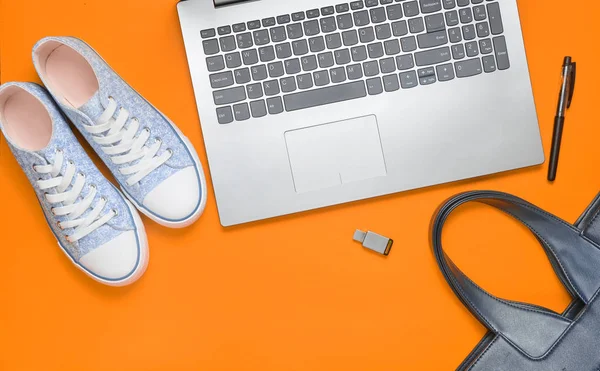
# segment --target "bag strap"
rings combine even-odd
[[[438,212],[432,227],[432,242],[436,258],[441,270],[452,289],[468,309],[490,330],[506,339],[523,352],[532,358],[542,357],[561,336],[573,321],[552,311],[538,306],[501,299],[494,296],[482,289],[459,270],[442,249],[441,237],[443,225],[452,211],[462,204],[473,201],[484,203],[497,208],[514,217],[530,229],[541,243],[555,271],[571,295],[580,299],[587,305],[600,286],[600,247],[585,236],[580,230],[531,204],[517,197],[503,193],[490,191],[475,191],[457,195],[445,203]]]

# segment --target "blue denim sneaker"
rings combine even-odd
[[[67,37],[49,37],[38,41],[33,50],[34,64],[40,77],[60,107],[79,130],[115,176],[123,192],[141,212],[162,225],[176,228],[188,226],[198,219],[206,205],[206,183],[202,167],[195,150],[189,141],[172,122],[121,79],[93,49],[79,39]]]
[[[29,83],[8,83],[0,86],[0,128],[7,140],[9,147],[33,187],[48,224],[62,249],[75,265],[96,281],[113,286],[122,286],[135,282],[144,272],[148,263],[148,247],[144,226],[136,210],[124,197],[99,171],[82,148],[50,96],[41,86]]]

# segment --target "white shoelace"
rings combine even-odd
[[[67,216],[68,220],[58,223],[59,228],[64,229],[75,228],[73,234],[66,236],[67,240],[71,242],[75,242],[86,236],[105,224],[118,214],[114,209],[100,217],[100,215],[108,202],[103,196],[85,217],[80,217],[91,207],[98,190],[93,184],[89,186],[90,190],[85,197],[80,202],[76,202],[78,199],[85,185],[85,175],[81,173],[76,173],[76,169],[75,164],[68,160],[64,174],[60,174],[64,160],[64,155],[62,150],[58,150],[52,164],[42,165],[36,165],[32,167],[37,173],[50,175],[50,179],[41,179],[37,181],[38,187],[42,190],[46,191],[54,188],[58,192],[51,194],[46,192],[45,197],[48,202],[52,204],[62,204],[61,206],[53,207],[51,210],[55,216]],[[74,183],[71,188],[67,190],[71,185],[74,177],[75,179]]]
[[[85,130],[94,135],[93,140],[102,146],[103,152],[111,157],[113,164],[124,165],[139,160],[137,163],[119,168],[120,173],[124,175],[131,175],[126,182],[129,186],[137,183],[167,161],[173,154],[169,148],[160,155],[156,156],[162,144],[161,138],[156,138],[153,144],[147,145],[147,141],[150,137],[150,130],[145,128],[136,136],[141,124],[136,117],[131,119],[127,128],[124,127],[129,118],[129,112],[124,108],[120,108],[115,121],[113,117],[117,109],[117,104],[113,97],[109,97],[109,105],[92,126],[84,125]]]

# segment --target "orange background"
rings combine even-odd
[[[580,66],[574,103],[567,119],[558,180],[552,185],[546,182],[546,165],[538,167],[349,204],[226,229],[220,226],[210,181],[208,207],[199,222],[184,230],[169,230],[144,218],[151,248],[150,265],[144,277],[129,288],[110,288],[90,280],[71,264],[57,246],[28,183],[2,138],[0,161],[0,370],[387,370],[453,370],[482,337],[485,331],[452,294],[436,265],[428,240],[430,216],[443,200],[458,192],[475,189],[495,189],[514,193],[572,222],[600,189],[598,98],[600,71],[596,25],[600,15],[600,1],[580,0],[567,8],[563,0],[519,0],[519,4],[544,145],[548,156],[563,55],[572,54]],[[74,35],[87,41],[135,88],[175,121],[197,148],[206,170],[207,163],[176,11],[176,0],[0,0],[0,81],[39,81],[29,58],[32,45],[46,35]],[[542,250],[523,227],[494,210],[475,205],[463,207],[449,223],[444,238],[450,255],[472,278],[497,295],[562,311],[570,299],[555,277]],[[396,240],[388,258],[366,251],[351,240],[355,228],[371,229]]]

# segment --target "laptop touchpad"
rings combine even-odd
[[[343,184],[387,175],[385,163],[376,116],[371,115],[285,132],[285,138],[296,191],[300,193],[337,186]]]

